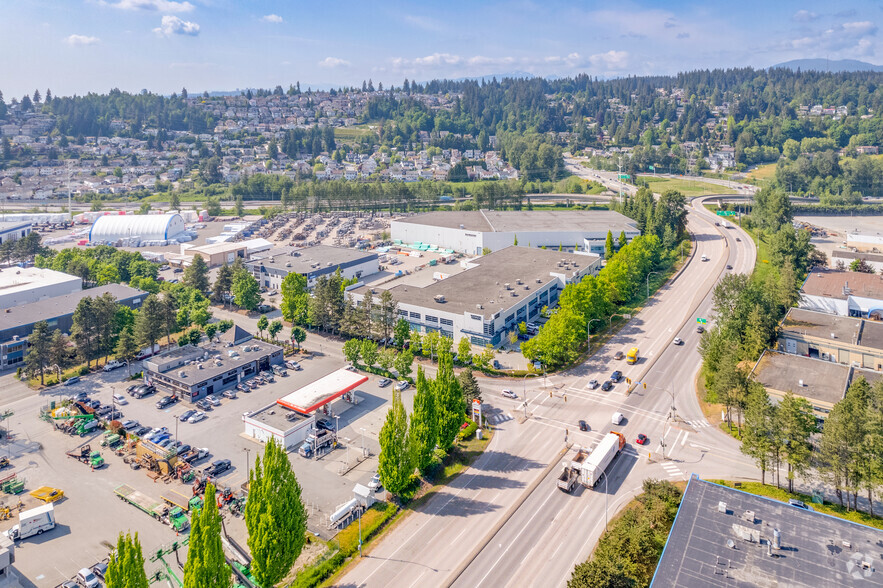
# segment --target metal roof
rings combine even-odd
[[[328,403],[368,381],[368,377],[346,369],[339,369],[279,399],[277,404],[291,409],[303,414],[310,414]]]

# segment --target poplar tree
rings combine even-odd
[[[436,401],[432,382],[426,378],[422,367],[418,367],[416,383],[416,390],[413,402],[413,411],[409,428],[410,444],[413,454],[414,464],[421,473],[425,474],[431,462],[438,436],[436,412]]]
[[[459,382],[454,374],[452,357],[449,352],[444,352],[439,355],[437,375],[434,383],[437,406],[438,434],[438,447],[446,451],[451,447],[464,420],[465,412],[465,403]]]
[[[115,551],[111,555],[105,578],[106,588],[148,588],[149,584],[144,567],[144,560],[137,532],[132,538],[128,533],[124,535],[120,533]]]
[[[611,259],[614,253],[614,243],[612,233],[609,229],[606,239],[605,248],[605,259]]]
[[[184,588],[229,588],[232,584],[231,571],[224,558],[223,546],[221,540],[221,519],[215,497],[216,490],[214,484],[208,483],[205,490],[205,499],[204,506],[192,519],[187,559],[184,570]]]
[[[378,472],[382,484],[390,493],[399,494],[407,487],[414,469],[413,462],[413,453],[409,446],[408,423],[407,414],[401,399],[401,393],[394,389],[392,403],[380,432],[379,439],[381,449],[378,461]]]
[[[245,510],[245,520],[249,535],[247,543],[253,557],[251,571],[259,585],[268,587],[276,584],[287,576],[305,544],[307,514],[301,498],[301,489],[284,448],[272,439],[266,443],[263,460],[257,456],[254,467],[249,474],[249,496]]]

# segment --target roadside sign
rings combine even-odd
[[[626,174],[619,174],[618,178],[621,180],[625,180],[630,179],[630,175]]]
[[[698,324],[703,324],[703,325],[707,324],[707,319],[699,317],[696,318]]]
[[[632,315],[630,314],[623,314],[622,317],[626,320],[630,320],[632,317]]]
[[[725,216],[730,217],[735,216],[738,214],[734,211],[718,211],[715,213],[719,216]]]
[[[655,167],[652,165],[650,165],[648,166],[649,170],[654,171],[655,171]]]

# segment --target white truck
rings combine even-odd
[[[19,516],[19,524],[14,526],[6,532],[6,536],[10,539],[17,540],[25,539],[34,535],[41,535],[44,531],[48,531],[54,529],[56,525],[56,521],[54,511],[54,505],[50,503],[36,508],[21,512]]]
[[[579,480],[586,488],[592,488],[599,482],[606,469],[625,445],[625,437],[617,432],[609,432],[598,444],[586,459],[580,454],[571,462],[571,467],[579,472]]]

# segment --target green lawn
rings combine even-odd
[[[689,197],[702,196],[707,195],[724,193],[728,189],[717,185],[699,181],[680,179],[673,179],[641,175],[640,179],[647,182],[653,192],[660,193],[670,190],[676,190]]]
[[[750,172],[747,177],[749,180],[758,181],[758,180],[765,181],[773,179],[775,177],[776,165],[775,163],[768,164],[759,166]]]
[[[365,136],[369,136],[375,134],[371,129],[358,127],[347,127],[345,128],[335,128],[334,133],[335,139],[348,140],[357,140]]]

